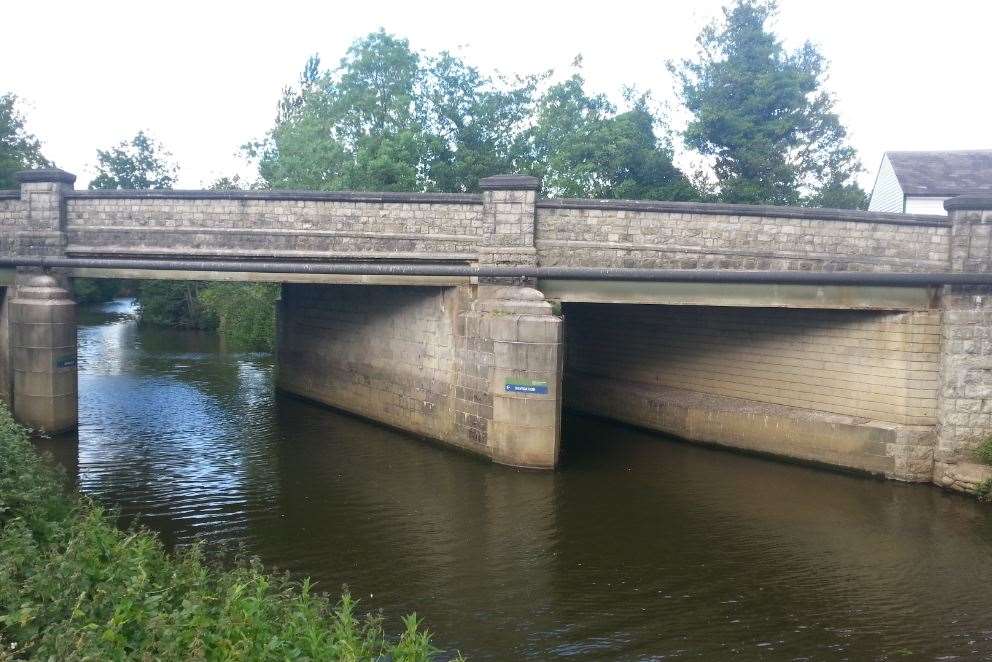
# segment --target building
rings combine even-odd
[[[945,214],[943,202],[951,196],[992,193],[992,150],[965,150],[961,151],[891,151],[884,153],[871,195],[868,211],[891,212],[917,214]]]

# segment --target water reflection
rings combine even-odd
[[[347,582],[367,606],[384,609],[391,618],[415,609],[429,621],[444,647],[459,648],[476,660],[577,656],[583,659],[889,659],[899,657],[985,659],[992,654],[992,509],[932,489],[886,483],[690,446],[606,422],[574,416],[566,419],[564,466],[555,474],[513,472],[302,401],[273,394],[273,364],[268,356],[221,353],[211,335],[138,328],[123,301],[88,316],[80,334],[81,425],[75,462],[75,440],[60,440],[61,455],[85,491],[158,528],[174,545],[205,538],[212,550],[229,551],[242,544],[271,564],[313,577],[329,592]]]

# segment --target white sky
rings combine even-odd
[[[387,1],[341,2],[254,1],[92,2],[10,2],[3,3],[0,25],[0,93],[11,90],[22,98],[31,130],[44,141],[44,154],[79,177],[76,188],[84,188],[92,175],[96,148],[106,148],[145,128],[170,150],[180,165],[180,186],[196,189],[223,175],[238,173],[254,178],[254,172],[237,154],[239,145],[262,136],[271,125],[282,86],[296,81],[308,55],[318,52],[326,66],[335,64],[352,41],[380,27],[410,39],[412,47],[431,52],[459,49],[464,58],[484,71],[495,69],[512,74],[554,69],[564,75],[575,55],[582,53],[589,89],[617,97],[623,84],[651,90],[658,101],[674,99],[665,61],[694,54],[694,38],[702,26],[720,12],[721,0],[633,2],[510,0],[496,3]],[[811,39],[831,63],[828,85],[838,98],[838,109],[866,168],[861,184],[869,189],[884,150],[992,148],[992,2],[975,0],[780,0],[780,15],[774,27],[791,47]]]

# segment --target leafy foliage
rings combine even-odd
[[[77,303],[84,304],[99,303],[109,301],[121,294],[122,290],[130,289],[132,286],[128,281],[111,279],[73,278],[72,283],[74,298]]]
[[[12,94],[0,95],[0,189],[17,188],[14,174],[18,171],[31,168],[49,167],[53,166],[41,153],[40,141],[33,135],[27,132],[24,127],[24,118],[17,108],[17,97]]]
[[[978,485],[975,491],[975,493],[979,500],[987,503],[992,502],[992,479],[987,479]]]
[[[548,192],[574,196],[695,198],[695,189],[673,164],[671,143],[654,135],[662,120],[649,111],[647,98],[632,99],[630,112],[621,113],[602,96],[587,96],[582,78],[577,75],[537,96],[537,89],[549,74],[514,78],[487,76],[449,52],[427,57],[411,50],[408,42],[379,30],[354,43],[335,71],[321,71],[319,58],[310,58],[296,87],[285,90],[275,125],[263,142],[246,145],[247,154],[258,158],[261,177],[273,187],[318,189],[476,191],[481,177],[504,172],[523,172],[544,176]]]
[[[276,305],[279,296],[280,288],[278,284],[266,283],[226,283],[219,282],[208,284],[199,294],[199,299],[204,310],[217,320],[219,333],[230,348],[254,351],[273,351],[275,343]]]
[[[976,457],[985,464],[992,465],[992,437],[988,437],[978,445],[975,451]]]
[[[171,155],[163,149],[161,145],[140,130],[130,141],[125,140],[108,150],[97,150],[97,175],[90,183],[89,189],[170,189],[174,185],[178,168],[170,161]]]
[[[632,109],[621,114],[603,95],[589,96],[585,91],[583,78],[577,73],[564,82],[551,86],[538,101],[536,124],[527,134],[531,150],[530,172],[542,178],[546,192],[554,196],[576,197],[688,200],[697,199],[699,195],[687,178],[672,164],[673,152],[670,141],[658,139],[653,129],[661,121],[651,113],[647,96],[627,100],[632,102]]]
[[[200,296],[207,286],[205,282],[195,281],[141,280],[137,286],[137,296],[141,323],[191,329],[215,329],[218,321],[213,312],[206,308],[200,300]]]
[[[724,11],[724,21],[706,26],[697,39],[699,50],[696,59],[668,65],[678,79],[682,100],[693,116],[683,136],[688,146],[715,158],[714,168],[721,199],[728,202],[783,204],[828,204],[836,206],[862,206],[866,199],[852,179],[861,169],[855,150],[847,142],[846,132],[833,109],[834,99],[822,89],[827,63],[810,42],[790,53],[765,25],[776,12],[776,3],[757,0],[739,0]]]
[[[405,617],[403,630],[396,639],[385,636],[380,615],[359,616],[357,602],[345,591],[336,604],[315,591],[307,579],[299,584],[286,577],[267,574],[257,560],[244,560],[225,570],[207,563],[199,546],[170,556],[154,534],[142,528],[117,529],[104,511],[84,497],[67,495],[62,478],[33,451],[24,429],[14,423],[7,409],[0,403],[0,659],[116,660],[129,659],[182,660],[377,660],[416,661],[433,659],[438,653],[416,615]]]

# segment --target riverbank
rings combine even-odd
[[[162,660],[217,659],[283,660],[292,659],[375,660],[430,660],[438,653],[415,614],[404,619],[405,630],[395,638],[385,635],[380,617],[360,617],[356,603],[346,591],[335,605],[326,595],[315,594],[307,580],[301,583],[266,572],[257,561],[245,561],[225,570],[207,562],[197,546],[170,555],[154,533],[138,528],[119,530],[105,511],[84,496],[66,493],[63,478],[36,453],[24,429],[14,422],[5,406],[0,402],[0,660],[41,659],[153,659]]]

